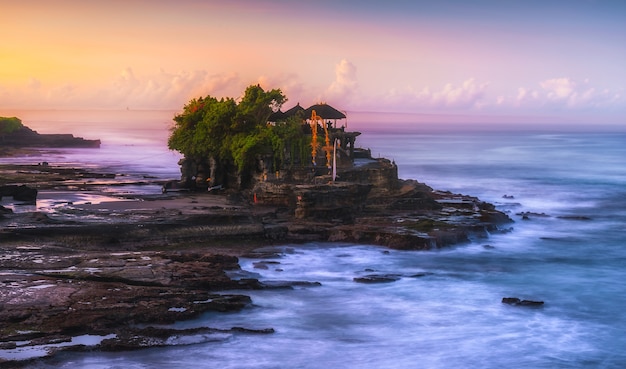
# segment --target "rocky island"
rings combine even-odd
[[[23,148],[43,147],[48,148],[99,148],[102,142],[98,139],[92,140],[76,137],[71,134],[41,134],[22,124],[21,119],[14,117],[0,117],[0,153],[8,153],[12,150]]]
[[[224,332],[210,327],[192,329],[156,328],[152,326],[193,318],[207,311],[239,311],[251,302],[245,293],[228,293],[233,290],[289,288],[296,286],[315,286],[317,281],[284,281],[271,283],[253,278],[240,268],[237,257],[257,258],[259,269],[280,261],[280,256],[289,250],[283,246],[315,241],[371,244],[405,250],[426,250],[464,243],[475,237],[486,237],[488,232],[506,231],[510,217],[474,197],[435,190],[418,181],[399,179],[396,163],[383,158],[373,158],[368,151],[355,147],[357,133],[336,127],[322,107],[259,115],[264,127],[258,137],[246,136],[242,127],[228,139],[216,133],[202,136],[204,152],[184,146],[190,130],[206,124],[203,113],[225,102],[206,98],[192,101],[176,119],[169,146],[183,152],[180,181],[160,183],[165,191],[158,195],[144,195],[96,204],[70,204],[52,211],[13,212],[9,207],[0,207],[0,351],[13,352],[36,346],[46,347],[48,356],[59,350],[125,350],[174,344],[178,338]],[[0,165],[0,186],[16,185],[55,191],[96,191],[99,177],[115,178],[116,174],[84,169],[50,166]],[[232,326],[230,334],[272,334],[272,326],[260,330]],[[277,96],[251,86],[240,105],[251,95],[277,101]],[[96,346],[86,347],[78,338],[87,335],[101,337]],[[372,275],[355,283],[389,282],[385,276]],[[283,130],[283,140],[275,143],[267,130]],[[229,139],[234,151],[226,155],[220,152]],[[229,122],[237,120],[237,111],[225,109]],[[275,147],[271,151],[259,136],[264,134]],[[4,365],[17,365],[24,362],[8,358]],[[212,140],[221,141],[219,150],[213,151]],[[255,116],[249,108],[245,117]],[[261,98],[264,108],[271,104]],[[138,184],[154,184],[149,179]],[[322,142],[316,153],[316,141]]]

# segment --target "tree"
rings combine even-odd
[[[168,142],[168,147],[181,153],[188,159],[206,162],[210,161],[222,166],[234,165],[240,175],[248,171],[253,167],[258,156],[266,154],[283,156],[273,151],[277,149],[284,150],[284,146],[275,144],[279,139],[274,131],[276,127],[268,126],[267,121],[272,112],[280,108],[287,99],[279,89],[265,91],[258,85],[252,85],[247,88],[239,103],[231,98],[223,98],[219,100],[210,96],[193,99],[185,105],[182,112],[174,117],[174,122]]]
[[[21,120],[15,117],[0,117],[0,137],[5,138],[5,136],[18,130],[24,127]]]
[[[238,106],[238,113],[234,128],[235,131],[249,132],[254,131],[255,127],[264,126],[272,112],[278,110],[287,99],[278,88],[266,92],[258,85],[252,85],[247,88],[241,101]]]

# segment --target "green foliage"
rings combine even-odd
[[[24,127],[21,120],[19,118],[15,117],[0,117],[0,136],[3,136],[9,134],[18,130]]]
[[[266,124],[269,117],[273,111],[278,110],[287,99],[278,88],[266,92],[258,85],[252,85],[247,88],[241,101],[238,106],[238,114],[233,129],[236,131],[248,132],[259,126]]]
[[[187,157],[204,158],[213,157],[222,162],[233,162],[240,172],[250,168],[259,155],[270,155],[274,157],[274,164],[277,168],[285,163],[286,152],[292,160],[297,156],[290,152],[296,147],[300,149],[306,145],[301,126],[301,119],[296,118],[269,126],[267,121],[272,112],[280,108],[287,99],[279,89],[265,91],[258,85],[248,86],[239,104],[233,98],[219,99],[210,96],[193,99],[185,105],[182,112],[174,117],[174,122],[168,142],[168,147],[181,153]]]

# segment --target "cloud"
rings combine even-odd
[[[569,78],[555,78],[540,82],[540,86],[543,88],[546,93],[546,97],[550,100],[563,100],[567,99],[575,93],[576,89],[576,82],[575,82]]]
[[[462,108],[478,108],[482,106],[481,101],[484,98],[485,92],[489,84],[487,83],[477,83],[474,78],[466,79],[460,86],[455,86],[449,83],[445,85],[442,90],[434,92],[424,91],[418,96],[419,100],[426,104],[427,106],[444,107],[457,109]]]
[[[266,89],[280,88],[290,100],[286,107],[290,107],[298,103],[304,106],[323,101],[349,111],[440,113],[460,113],[493,112],[506,115],[543,113],[556,114],[613,114],[626,112],[626,96],[623,89],[611,90],[592,85],[590,79],[578,80],[568,77],[549,78],[538,82],[532,87],[518,87],[507,94],[500,91],[498,95],[492,93],[490,83],[472,78],[468,78],[459,82],[443,84],[434,88],[430,86],[410,86],[378,92],[377,86],[362,86],[358,78],[356,65],[345,59],[335,64],[333,81],[326,87],[305,85],[301,76],[296,73],[282,73],[243,79],[238,73],[211,73],[206,70],[171,72],[160,70],[154,73],[140,73],[129,67],[124,69],[104,83],[95,86],[82,82],[55,84],[33,77],[17,85],[0,85],[0,108],[7,109],[138,109],[178,110],[191,98],[209,95],[216,97],[239,97],[248,85],[257,83]]]
[[[210,74],[206,71],[202,70],[187,72],[170,73],[163,70],[151,75],[137,75],[132,68],[124,68],[117,77],[111,78],[108,84],[94,87],[87,84],[69,83],[58,85],[44,83],[34,78],[21,85],[6,87],[0,86],[2,93],[1,108],[52,109],[124,109],[128,107],[135,109],[177,109],[181,107],[191,98],[200,96],[209,95],[219,97],[238,96],[245,87],[245,83],[241,80],[237,74]]]
[[[322,95],[320,99],[322,101],[345,104],[350,101],[357,91],[359,86],[357,78],[357,69],[355,65],[347,60],[343,59],[335,66],[335,79],[332,83]]]
[[[261,76],[257,79],[257,83],[265,90],[280,89],[289,101],[284,105],[290,107],[298,103],[301,99],[311,94],[307,90],[297,74],[293,73],[283,73],[273,76]],[[302,101],[304,105],[311,102],[307,99]]]
[[[555,78],[547,79],[538,83],[539,87],[534,89],[524,87],[520,87],[515,98],[507,100],[512,101],[512,106],[526,109],[530,108],[545,111],[558,111],[569,110],[573,111],[615,108],[624,108],[625,101],[623,95],[620,91],[613,91],[606,89],[601,90],[591,85],[589,80],[578,81],[568,77]]]
[[[369,106],[372,111],[372,106],[379,105],[379,110],[410,112],[464,110],[473,110],[480,109],[486,104],[485,99],[489,83],[485,82],[481,83],[477,82],[475,78],[470,78],[459,84],[448,83],[437,89],[433,89],[428,86],[424,87],[419,91],[410,86],[402,90],[392,89],[370,101]]]

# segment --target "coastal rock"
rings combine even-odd
[[[397,281],[401,279],[401,275],[395,274],[370,274],[360,277],[354,277],[353,280],[358,283],[388,283]]]
[[[363,207],[371,186],[354,183],[338,183],[331,185],[301,185],[295,186],[294,191],[296,198],[296,207],[294,213],[295,219],[326,220],[336,220],[346,223],[352,223],[355,217]]]
[[[104,351],[112,351],[133,350],[151,347],[158,347],[182,345],[224,340],[229,338],[234,334],[270,334],[274,333],[274,329],[270,328],[258,329],[251,329],[238,327],[234,327],[230,329],[218,329],[205,327],[186,329],[158,328],[149,327],[145,328],[128,328],[118,333],[116,337],[103,340],[98,347]]]
[[[0,343],[29,340],[57,335],[71,335],[105,333],[115,332],[118,328],[139,323],[171,323],[175,321],[192,318],[205,311],[239,311],[251,302],[248,296],[228,294],[223,296],[214,291],[238,288],[238,283],[226,275],[227,270],[239,269],[238,259],[233,256],[204,253],[154,252],[121,252],[113,253],[91,252],[79,252],[68,249],[41,247],[33,248],[4,250],[5,257],[1,261],[4,272],[0,278],[0,305],[2,309],[0,316]]]
[[[312,241],[358,242],[405,250],[427,250],[466,242],[475,237],[484,237],[512,219],[473,197],[437,191],[420,182],[399,180],[394,163],[364,157],[363,173],[351,172],[352,181],[332,182],[329,176],[316,176],[308,183],[258,181],[252,190],[236,192],[227,189],[223,195],[204,192],[149,195],[111,204],[74,204],[47,212],[15,213],[0,219],[3,242],[0,247],[0,289],[0,345],[10,347],[17,342],[48,342],[82,334],[118,334],[138,324],[159,324],[194,318],[206,311],[239,311],[251,303],[250,296],[218,293],[225,290],[313,287],[320,284],[313,281],[260,281],[258,275],[241,272],[236,254],[265,259],[276,258],[292,249],[277,247],[282,244]],[[91,179],[116,179],[116,174],[93,173],[88,170],[47,166],[3,166],[0,185],[35,184],[38,188],[87,191],[96,188]],[[354,280],[361,283],[392,282],[402,277],[391,273],[369,273]],[[147,333],[136,343],[111,343],[111,347],[144,347],[147,341],[158,345],[168,341],[170,335],[160,340]],[[259,268],[276,268],[276,262],[261,260],[255,265]],[[252,253],[257,247],[269,245],[277,246]]]
[[[567,215],[565,216],[557,216],[558,219],[571,220],[584,221],[588,221],[593,219],[587,216],[573,215]]]
[[[16,201],[31,202],[35,202],[37,197],[38,191],[37,189],[24,185],[2,185],[0,188],[0,201],[4,197],[12,197]]]
[[[90,140],[80,137],[76,137],[71,134],[41,134],[25,126],[23,126],[16,130],[3,136],[3,146],[18,147],[35,147],[58,148],[99,148],[101,144],[100,139]]]
[[[511,305],[516,306],[537,307],[543,306],[544,302],[543,301],[523,300],[516,297],[505,297],[502,299],[502,303]]]

